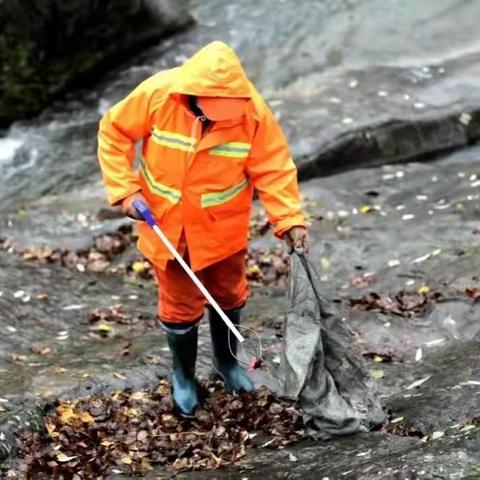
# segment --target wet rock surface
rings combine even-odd
[[[391,421],[378,432],[317,444],[304,444],[278,451],[251,450],[239,465],[219,472],[183,473],[179,478],[260,478],[267,471],[275,478],[322,475],[336,478],[474,478],[478,471],[478,425],[472,421],[479,415],[480,377],[480,336],[478,298],[474,293],[479,287],[477,161],[479,150],[473,147],[437,161],[358,170],[302,183],[306,209],[311,218],[313,241],[311,256],[320,272],[326,295],[336,303],[355,341],[365,354]],[[3,342],[1,397],[9,401],[1,404],[6,422],[10,413],[31,407],[33,401],[62,395],[73,398],[90,394],[92,386],[136,384],[153,386],[169,364],[162,332],[154,324],[156,290],[151,282],[126,283],[123,276],[83,272],[55,265],[28,263],[12,253],[1,252],[1,301]],[[276,286],[254,288],[246,322],[261,335],[268,371],[254,373],[255,382],[278,388],[275,378],[282,345],[281,325],[287,302],[284,283]],[[90,323],[91,309],[107,309],[120,302],[130,318],[143,316],[143,320],[124,325],[111,322],[112,331],[98,332],[99,322]],[[394,299],[403,291],[407,315],[400,315],[384,300],[385,309],[352,306],[352,300],[372,296]],[[28,243],[25,227],[31,214],[40,225],[41,214],[33,211],[11,217],[11,226],[3,232],[23,246]],[[206,378],[211,370],[208,329],[202,324],[199,369],[200,376]],[[276,243],[269,234],[252,238],[251,249],[269,251]],[[116,228],[117,219],[92,222],[102,226],[91,231],[86,225],[81,235],[91,240],[94,232]],[[59,228],[78,214],[77,206],[64,205]],[[39,237],[55,246],[59,236],[45,228]],[[148,478],[168,478],[171,474],[157,468]],[[64,242],[73,246],[79,241],[75,231]],[[248,339],[247,351],[257,349],[254,337]],[[89,195],[94,199],[98,192],[93,188]],[[123,478],[115,473],[110,478]]]
[[[420,439],[378,434],[361,434],[354,437],[349,437],[320,445],[303,444],[288,448],[281,451],[263,452],[253,455],[247,468],[220,472],[196,472],[179,475],[175,478],[188,479],[186,478],[233,479],[245,477],[250,479],[263,478],[285,479],[316,478],[378,479],[419,478],[432,479],[477,478],[479,470],[477,454],[480,440],[478,430],[474,433],[465,433],[453,438],[443,438],[424,445]],[[145,479],[172,478],[167,475],[154,473]],[[109,479],[122,480],[127,477],[112,475]]]

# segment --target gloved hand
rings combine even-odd
[[[143,218],[134,206],[133,203],[136,200],[140,200],[144,203],[148,205],[148,203],[144,196],[139,192],[137,192],[127,197],[122,201],[121,206],[122,212],[127,216],[133,219],[138,220],[143,220]]]
[[[290,252],[294,251],[299,254],[307,253],[311,242],[310,241],[308,231],[306,227],[302,226],[294,226],[284,234],[283,238],[287,244],[290,248]]]

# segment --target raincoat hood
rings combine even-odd
[[[223,42],[215,41],[205,46],[184,63],[178,70],[178,76],[175,80],[171,93],[176,93],[199,96],[208,96],[232,98],[251,98],[252,94],[249,81],[239,59],[233,50]]]

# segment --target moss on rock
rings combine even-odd
[[[14,120],[38,113],[56,96],[77,80],[98,72],[162,36],[189,24],[191,20],[182,2],[171,0],[107,0],[100,1],[80,0],[5,0],[0,3],[0,89],[0,127],[5,126]]]

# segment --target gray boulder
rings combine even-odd
[[[91,78],[102,70],[165,35],[188,25],[192,20],[183,3],[172,0],[110,0],[104,1],[70,0],[63,1],[57,0],[2,0],[0,4],[0,85],[0,127],[8,125],[14,120],[38,113],[56,96],[72,83]]]

